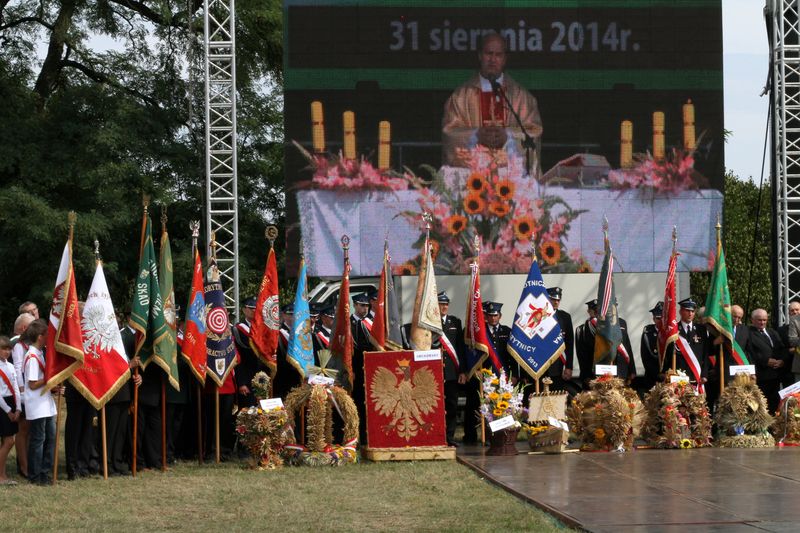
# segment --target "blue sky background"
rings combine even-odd
[[[725,166],[743,179],[750,178],[758,182],[760,178],[768,104],[768,96],[760,96],[767,79],[769,48],[763,14],[764,0],[723,0],[723,50],[725,106],[725,128],[731,132],[725,150]],[[769,159],[768,155],[765,170],[765,181],[769,173]]]

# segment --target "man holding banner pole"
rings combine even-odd
[[[465,366],[463,359],[464,355],[464,337],[462,324],[460,319],[448,313],[450,300],[445,291],[440,291],[437,296],[439,310],[441,315],[443,334],[433,342],[432,348],[442,348],[442,354],[444,377],[445,418],[447,443],[452,446],[457,446],[455,439],[455,431],[457,423],[458,398],[459,390],[459,375],[464,371],[460,370]]]

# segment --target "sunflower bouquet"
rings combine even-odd
[[[501,372],[499,378],[491,369],[481,369],[482,388],[482,396],[480,408],[480,412],[487,421],[491,422],[511,415],[515,421],[515,427],[521,428],[523,421],[527,420],[527,410],[523,405],[523,394],[519,385],[514,385],[507,379],[505,372]]]
[[[508,154],[507,166],[497,159],[497,155],[483,147],[476,147],[473,151],[468,172],[423,167],[433,176],[429,186],[419,187],[420,180],[414,180],[420,195],[418,200],[420,211],[407,211],[401,214],[411,223],[423,227],[420,212],[430,212],[433,216],[431,238],[436,244],[437,255],[435,259],[437,268],[450,273],[467,273],[475,253],[473,242],[476,235],[481,238],[480,260],[483,271],[489,273],[510,273],[527,271],[530,265],[530,251],[533,246],[542,260],[542,271],[575,272],[587,272],[591,269],[579,249],[568,250],[566,242],[572,224],[585,210],[573,209],[560,197],[540,192],[538,182],[525,175],[521,159]],[[413,272],[422,259],[418,257],[397,269],[401,272]],[[424,237],[414,245],[421,249]]]

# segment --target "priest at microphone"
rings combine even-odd
[[[526,155],[522,145],[524,134],[508,105],[518,114],[524,128],[537,144],[530,163],[530,174],[538,178],[540,174],[540,140],[543,129],[536,99],[523,87],[504,72],[507,57],[505,40],[497,33],[484,36],[479,54],[480,71],[454,91],[445,103],[442,127],[443,131],[443,164],[453,166],[469,166],[469,150],[479,144],[494,150],[504,150],[522,158]]]

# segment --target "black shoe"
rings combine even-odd
[[[475,438],[465,438],[461,440],[463,445],[473,446],[478,444],[478,440]]]

